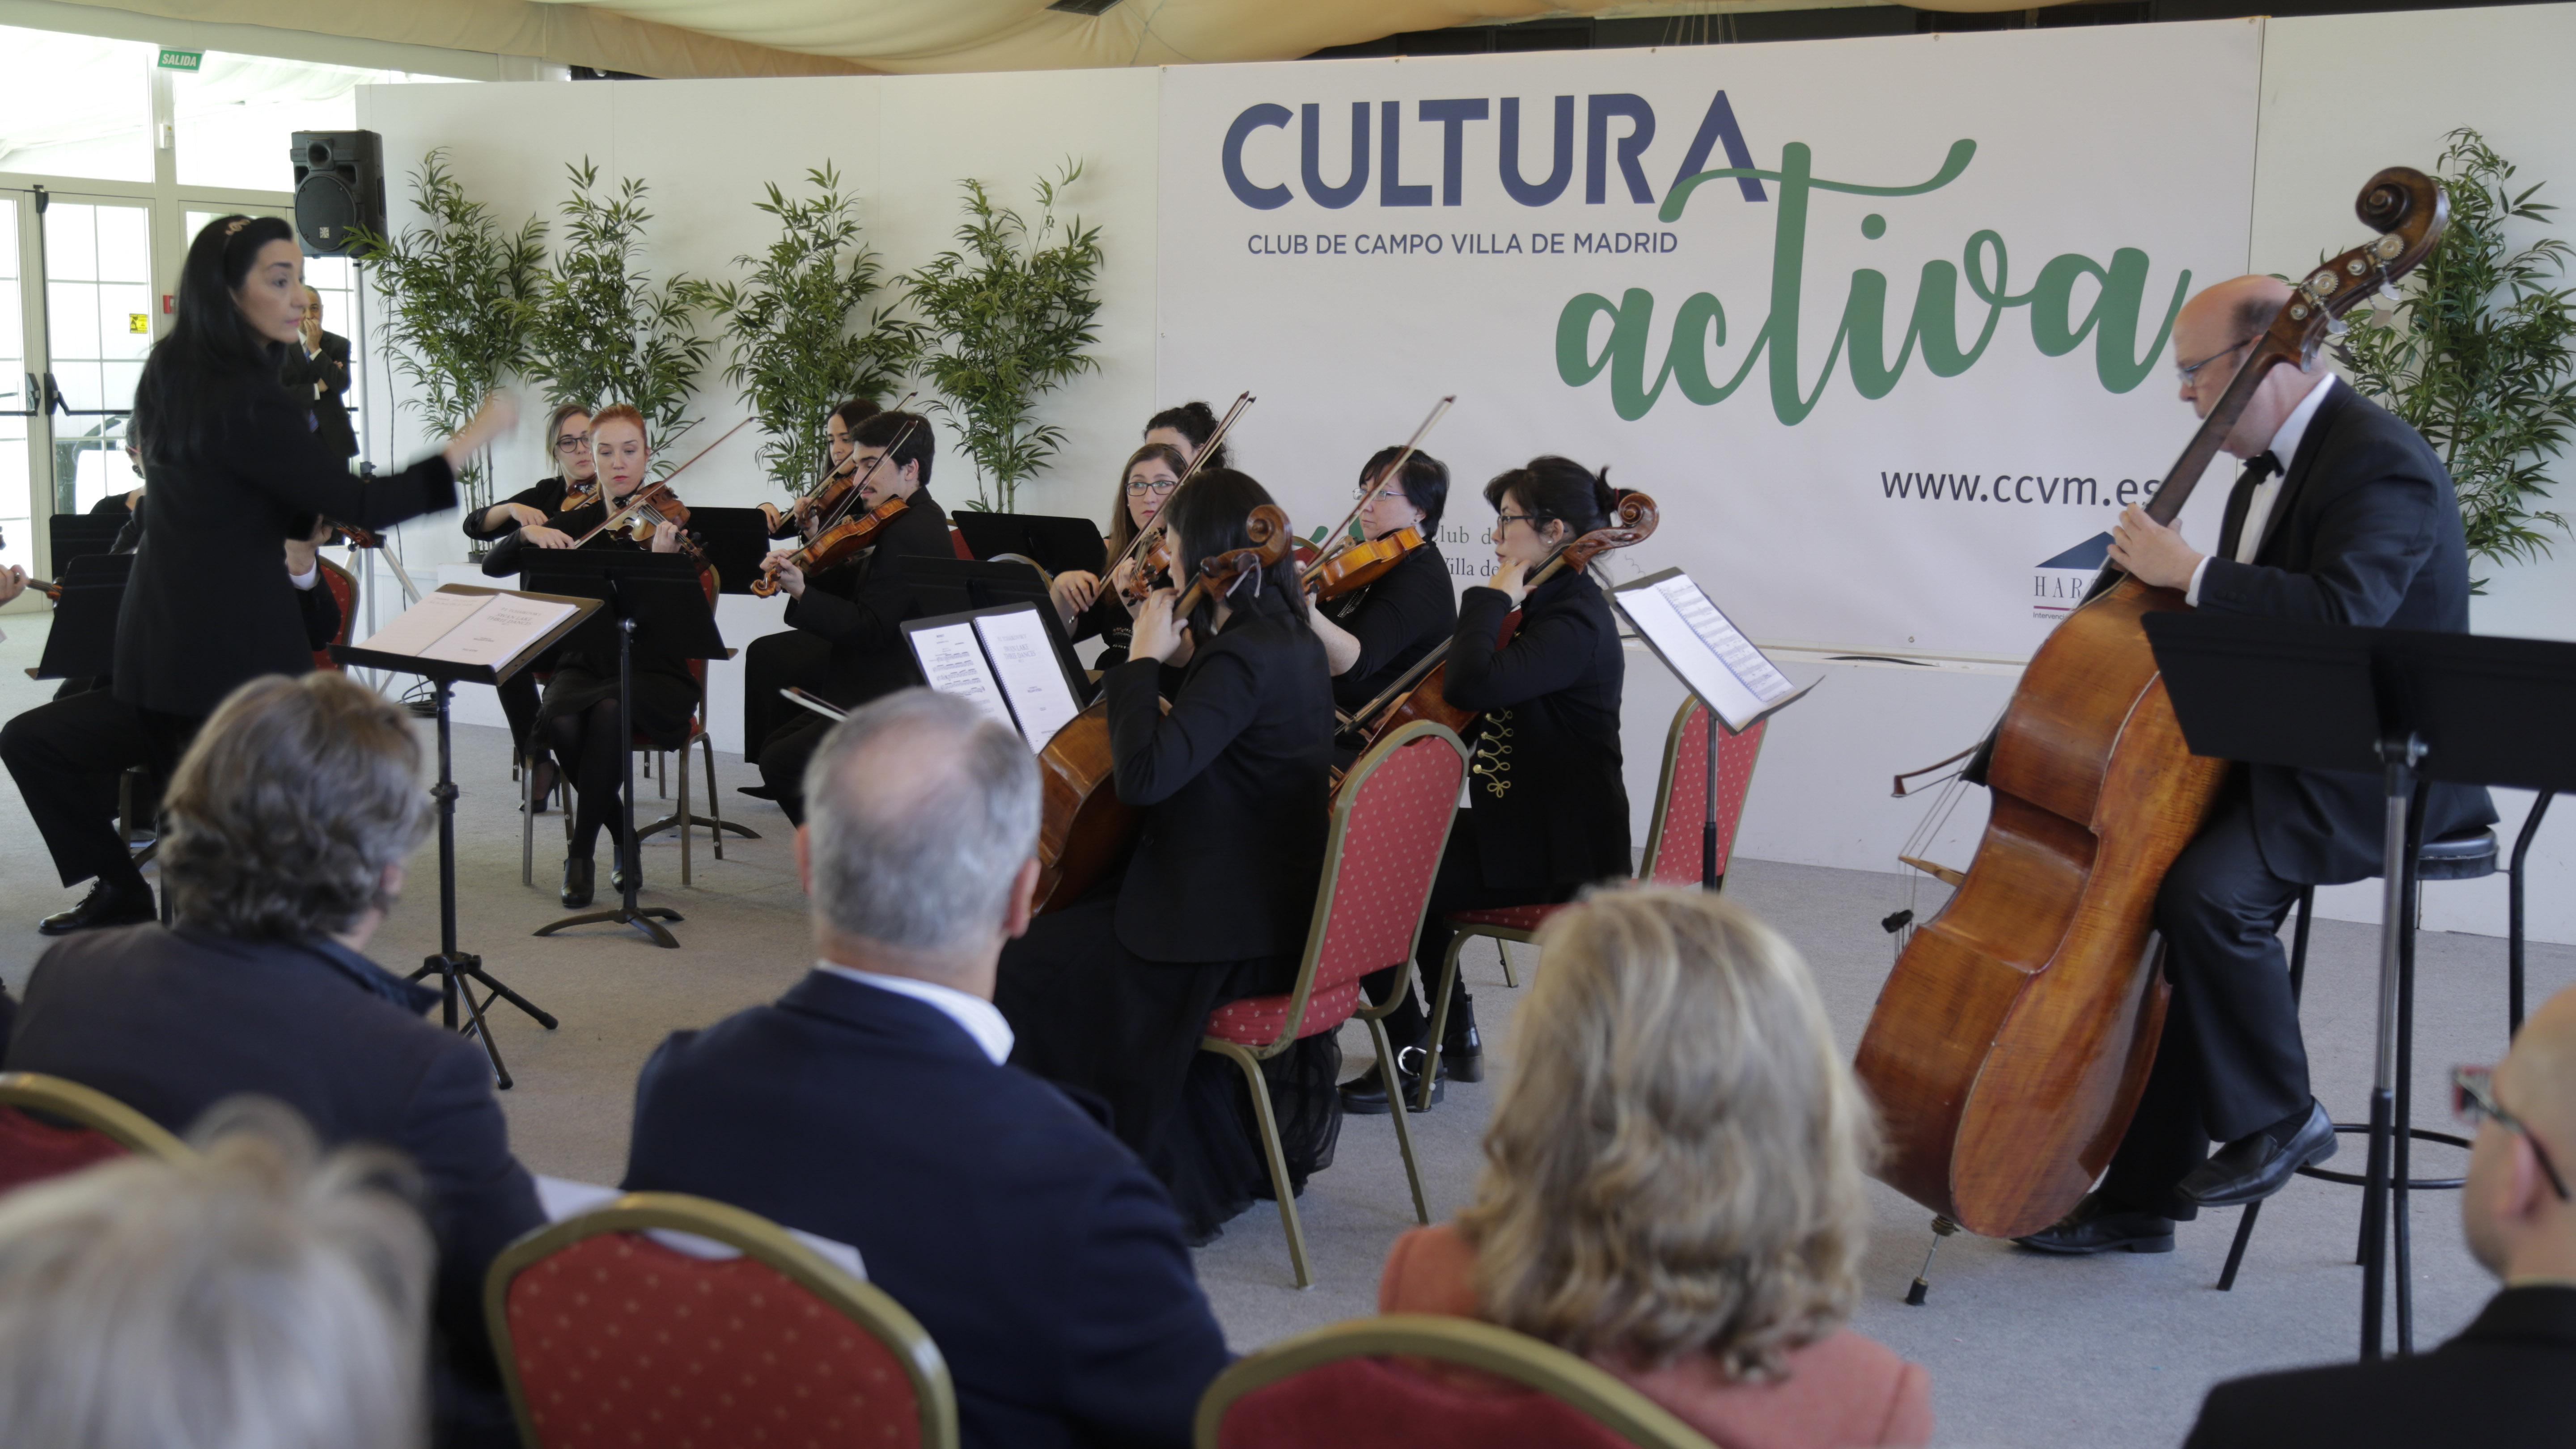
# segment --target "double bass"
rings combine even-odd
[[[1118,799],[1114,776],[1114,760],[1105,697],[1095,701],[1057,731],[1038,756],[1043,811],[1038,848],[1040,874],[1032,906],[1039,913],[1069,905],[1114,867],[1133,839],[1140,823],[1136,810]],[[1293,536],[1285,513],[1273,504],[1255,507],[1245,523],[1251,547],[1231,550],[1201,561],[1196,576],[1174,606],[1174,619],[1185,619],[1210,589],[1230,586],[1243,572],[1270,568],[1289,556]]]
[[[1878,1175],[1939,1215],[1935,1227],[2009,1238],[2037,1232],[2061,1220],[2090,1188],[2125,1135],[2153,1062],[2167,1000],[2152,942],[2153,901],[2169,866],[2205,823],[2230,765],[2188,751],[2141,624],[2145,614],[2189,608],[2182,595],[2106,569],[2083,603],[2058,624],[2026,668],[1985,751],[1992,812],[1971,866],[1947,906],[1909,940],[1877,1002],[1854,1066],[1882,1110],[1888,1151]],[[2370,179],[2356,210],[2379,237],[2312,270],[2250,354],[2145,509],[2169,525],[2271,368],[2311,361],[2344,312],[2417,266],[2441,237],[2448,205],[2437,183],[2412,168],[2389,168]]]

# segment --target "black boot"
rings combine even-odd
[[[1471,999],[1462,991],[1451,1003],[1450,1013],[1442,1039],[1441,1064],[1443,1077],[1471,1083],[1483,1080],[1482,1045],[1474,1017]]]
[[[612,870],[611,883],[613,891],[622,897],[628,889],[628,864],[621,856]],[[645,888],[639,867],[635,872],[634,889],[639,893]]]
[[[1344,1113],[1360,1115],[1386,1115],[1389,1109],[1382,1066],[1373,1066],[1364,1075],[1340,1086],[1339,1093]],[[1420,1069],[1427,1054],[1421,1046],[1398,1048],[1399,1078],[1408,1110],[1419,1111]],[[1445,1061],[1431,1088],[1430,1104],[1436,1106],[1443,1100],[1448,1073]]]
[[[594,897],[594,863],[591,857],[586,856],[568,856],[565,862],[560,897],[562,903],[566,908],[579,909],[590,906]]]
[[[101,879],[80,902],[70,908],[43,918],[38,928],[42,935],[56,936],[89,929],[137,924],[153,920],[159,913],[151,889],[137,882],[120,889]]]

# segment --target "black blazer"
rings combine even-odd
[[[788,603],[785,622],[831,642],[827,679],[818,692],[836,705],[851,707],[919,682],[919,673],[901,635],[900,623],[921,613],[911,586],[899,579],[895,561],[904,557],[955,559],[945,513],[926,485],[914,492],[905,511],[887,524],[867,556],[809,577],[804,594]]]
[[[1176,962],[1230,961],[1297,953],[1306,942],[1327,833],[1334,714],[1322,641],[1275,595],[1234,614],[1212,640],[1202,634],[1164,715],[1157,698],[1163,667],[1152,659],[1131,660],[1103,677],[1120,800],[1144,810],[1143,824],[1120,890],[1115,923],[1120,943],[1146,959]]]
[[[1187,1446],[1196,1399],[1228,1358],[1165,1191],[1122,1144],[1051,1085],[1018,1069],[994,1064],[957,1023],[928,1003],[816,970],[774,1004],[745,1010],[705,1030],[675,1032],[647,1063],[639,1081],[626,1188],[707,1195],[858,1249],[869,1278],[917,1317],[938,1345],[955,1383],[966,1445],[1016,1449],[1095,1444]]]
[[[1126,662],[1133,632],[1133,615],[1105,581],[1100,594],[1089,608],[1075,618],[1067,641],[1073,644],[1092,637],[1101,637],[1105,646],[1094,665],[1104,672]]]
[[[350,382],[350,344],[345,337],[325,331],[319,356],[307,356],[300,340],[283,348],[286,355],[279,379],[295,401],[309,411],[314,432],[344,459],[359,451],[346,410],[345,394]]]
[[[1486,886],[1497,890],[1542,889],[1624,877],[1633,869],[1618,723],[1625,661],[1608,600],[1587,575],[1568,569],[1527,595],[1518,629],[1508,645],[1495,643],[1511,605],[1507,595],[1482,586],[1466,591],[1445,669],[1443,692],[1449,703],[1483,713],[1473,733],[1468,828],[1473,829]]]
[[[2576,1439],[2576,1407],[2571,1407],[2570,1384],[2576,1384],[2576,1287],[2536,1286],[2502,1290],[2458,1337],[2425,1354],[2261,1375],[2221,1383],[2210,1391],[2185,1449],[2275,1449],[2282,1445],[2334,1445],[2341,1449],[2411,1449],[2427,1445],[2474,1445],[2481,1449],[2559,1449]]]
[[[551,516],[560,510],[569,490],[566,481],[560,477],[547,477],[511,496],[479,509],[466,509],[462,514],[462,530],[467,537],[481,541],[503,539],[515,534],[522,525],[506,523],[496,528],[483,528],[483,519],[490,509],[505,503],[523,504],[537,508]]]
[[[1456,591],[1437,543],[1426,541],[1375,583],[1320,605],[1325,617],[1360,640],[1361,653],[1348,670],[1333,678],[1333,698],[1340,709],[1353,710],[1372,700],[1428,652],[1455,632],[1458,611]]]
[[[439,1246],[436,1323],[452,1369],[489,1396],[499,1391],[479,1304],[483,1275],[499,1249],[544,1220],[529,1173],[513,1158],[485,1054],[473,1040],[431,1025],[420,1014],[438,1000],[434,990],[404,981],[336,943],[250,942],[148,924],[79,934],[53,945],[33,968],[6,1049],[6,1069],[56,1074],[107,1093],[175,1132],[183,1132],[214,1102],[244,1092],[278,1099],[302,1114],[326,1145],[367,1141],[398,1149],[418,1164],[427,1181],[429,1220]]]
[[[2414,429],[2338,380],[2322,400],[2287,468],[2254,563],[2233,561],[2246,500],[2231,495],[2218,552],[2202,574],[2198,607],[2205,611],[2362,626],[2469,632],[2467,553],[2453,485],[2439,459]],[[2287,880],[2336,885],[2377,875],[2383,863],[2384,785],[2378,776],[2247,765],[2258,843],[2268,868]],[[2492,823],[2498,818],[2484,788],[2435,785],[2424,812],[2427,839]]]
[[[443,458],[435,454],[398,473],[361,481],[316,436],[282,389],[268,385],[235,403],[206,457],[155,458],[144,508],[148,519],[117,624],[113,687],[118,697],[145,709],[186,716],[207,716],[237,685],[264,674],[302,675],[314,667],[293,589],[282,568],[282,541],[309,531],[315,514],[373,530],[455,506],[455,481]]]

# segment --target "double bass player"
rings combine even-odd
[[[2314,1098],[2278,930],[2303,887],[2365,880],[2380,870],[2384,803],[2376,777],[2238,764],[2204,827],[2167,871],[2154,903],[2171,993],[2155,1063],[2131,1124],[2098,1187],[2058,1224],[2015,1241],[2050,1254],[2171,1251],[2176,1223],[2207,1207],[2253,1203],[2278,1192],[2298,1169],[2334,1154],[2334,1126]],[[2202,613],[2468,632],[2467,552],[2452,483],[2435,451],[2408,425],[2311,362],[2273,367],[2221,446],[2246,464],[2228,500],[2216,549],[2207,555],[2133,505],[2114,526],[2110,560],[2145,584],[2178,590]],[[2172,335],[2182,398],[2205,419],[2293,292],[2279,279],[2247,275],[2199,292],[2178,315]],[[2426,807],[2425,839],[2477,828],[2497,819],[2484,789],[2435,784]]]

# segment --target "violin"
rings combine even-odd
[[[787,562],[809,574],[836,567],[857,557],[864,550],[873,546],[885,527],[908,510],[909,499],[892,496],[869,512],[830,524],[788,555]],[[768,597],[778,593],[780,586],[774,569],[753,580],[748,587],[755,596]]]
[[[1406,556],[1427,542],[1416,528],[1407,526],[1377,539],[1354,543],[1324,557],[1308,570],[1301,581],[1321,600],[1335,599],[1375,583],[1394,569]]]
[[[1153,580],[1168,575],[1172,562],[1167,546],[1162,545],[1170,509],[1169,500],[1153,521],[1137,533],[1118,559],[1110,561],[1102,576],[1114,580],[1120,565],[1133,561],[1139,565],[1120,595],[1131,612],[1158,586]],[[1217,453],[1235,421],[1255,398],[1247,392],[1240,394],[1192,459],[1190,466],[1177,481],[1171,498],[1175,498],[1197,474],[1206,460]]]
[[[1136,810],[1118,799],[1114,777],[1114,758],[1105,695],[1059,729],[1038,756],[1043,808],[1038,852],[1040,871],[1032,908],[1040,913],[1072,904],[1109,872],[1125,854],[1142,822]],[[1288,557],[1293,540],[1287,515],[1275,505],[1256,506],[1245,522],[1250,545],[1202,560],[1196,576],[1175,604],[1175,618],[1191,612],[1213,590],[1223,592],[1248,571],[1266,570]]]
[[[1888,1152],[1876,1175],[1953,1225],[1996,1238],[2035,1233],[2062,1219],[2089,1190],[2125,1135],[2155,1060],[2167,997],[2150,944],[2160,880],[2215,807],[2229,763],[2193,755],[2174,713],[2141,621],[2148,613],[2189,608],[2180,591],[2150,587],[2112,567],[2032,656],[1985,751],[1991,817],[1964,880],[1938,915],[1915,930],[1884,985],[1858,1049],[1854,1069],[1882,1110]],[[2378,237],[2311,271],[2249,354],[2146,508],[2159,523],[2172,522],[2271,368],[2311,360],[2346,310],[2402,278],[2431,252],[2446,227],[2447,201],[2433,178],[2403,166],[2373,176],[2355,207]]]

